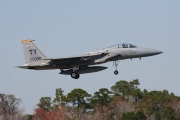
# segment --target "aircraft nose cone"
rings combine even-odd
[[[157,55],[163,53],[163,52],[158,50],[146,48],[140,48],[137,53],[139,53],[139,55],[143,57]]]
[[[163,53],[163,52],[158,50],[152,49],[146,49],[147,54],[153,55],[157,55]]]
[[[158,51],[158,54],[164,53],[162,51]]]

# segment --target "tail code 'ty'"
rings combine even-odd
[[[35,40],[22,40],[22,43],[24,52],[25,60],[26,64],[34,63],[38,63],[39,64],[43,62],[46,57],[36,46],[33,42]]]

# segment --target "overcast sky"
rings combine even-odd
[[[49,96],[54,98],[56,88],[62,88],[66,94],[75,88],[81,88],[92,94],[102,88],[109,88],[120,80],[125,80],[130,81],[138,78],[140,81],[140,88],[149,90],[161,90],[166,89],[180,96],[180,53],[180,1],[178,0],[125,0],[89,0],[38,0],[40,1],[32,0],[0,0],[0,39],[1,43],[0,52],[1,59],[0,76],[0,93],[10,94],[14,94],[17,98],[21,98],[23,102],[21,105],[24,109],[26,113],[32,114],[34,109],[42,96]],[[116,44],[123,43],[131,43],[142,47],[151,48],[163,51],[164,53],[159,55],[146,58],[121,61],[118,68],[119,73],[116,77],[113,73],[115,69],[112,62],[101,65],[108,67],[108,69],[96,73],[81,75],[80,79],[77,80],[73,79],[69,76],[59,75],[60,70],[41,71],[25,70],[14,68],[25,63],[21,42],[24,39],[31,39],[36,40],[35,43],[47,57],[65,57],[77,55],[103,48]]]

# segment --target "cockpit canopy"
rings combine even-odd
[[[109,48],[136,48],[137,46],[127,43],[122,43],[124,44],[119,44],[108,47]]]

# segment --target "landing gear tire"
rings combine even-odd
[[[72,72],[71,75],[72,78],[77,79],[81,76],[75,72]]]
[[[74,78],[77,79],[81,76],[78,74],[76,74],[78,75]]]
[[[114,72],[115,75],[118,75],[118,71],[116,69]]]
[[[71,75],[72,78],[76,78],[77,77],[77,73],[76,72],[72,72]]]

